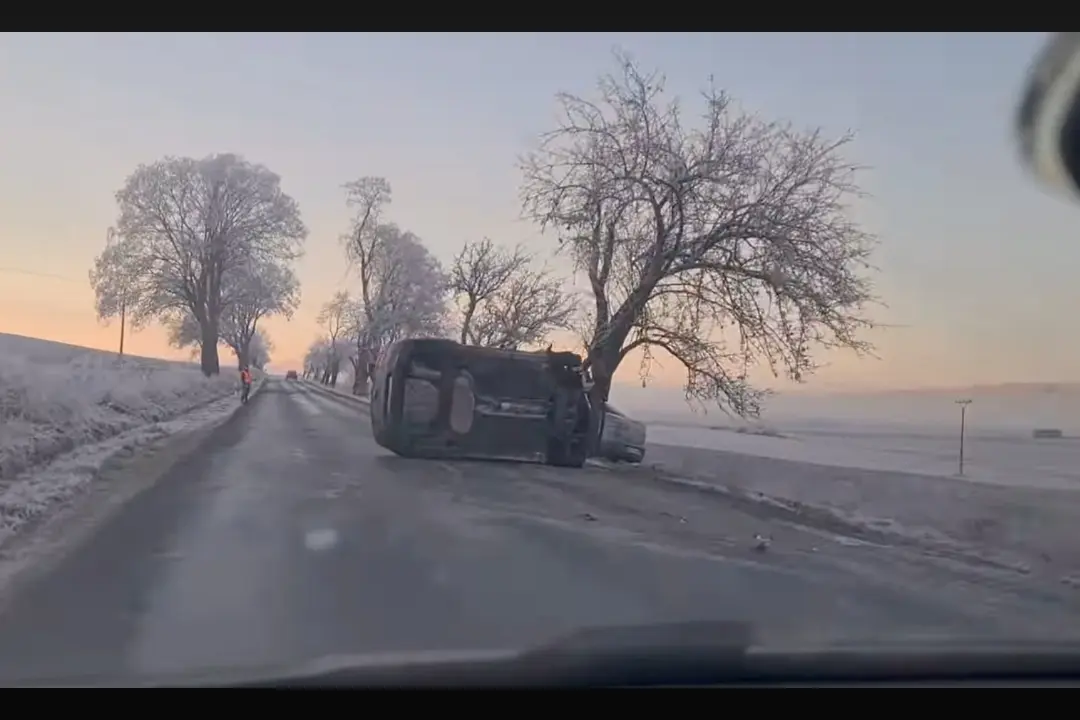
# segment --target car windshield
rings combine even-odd
[[[1079,291],[1070,275],[1080,209],[1042,191],[1026,174],[1005,132],[1045,33],[7,33],[0,39],[0,187],[0,493],[0,684],[63,676],[138,678],[218,668],[288,665],[330,655],[523,648],[587,626],[746,620],[767,644],[1072,637],[1077,634],[1076,588],[1080,581],[1080,378],[1070,332]]]

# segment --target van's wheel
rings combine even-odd
[[[568,443],[551,443],[549,449],[548,464],[560,467],[582,468],[588,458],[589,444],[589,426],[590,420],[588,403],[583,396],[578,400],[574,429],[570,436]]]
[[[549,451],[548,464],[556,467],[579,468],[583,467],[587,458],[587,453],[584,443],[578,442],[573,442],[569,447],[562,445],[553,448],[553,452]]]

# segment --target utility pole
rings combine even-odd
[[[119,355],[123,359],[124,349],[125,330],[126,320],[126,295],[121,299],[120,314],[120,330]]]
[[[127,288],[123,287],[120,304],[120,327],[119,350],[119,356],[122,360],[124,353],[124,347],[126,320],[126,298]],[[119,235],[115,229],[111,227],[107,230],[107,248],[119,241]]]
[[[965,436],[966,414],[966,408],[973,401],[970,399],[960,399],[955,401],[956,404],[960,405],[961,409],[960,437],[959,454],[959,476],[963,476],[964,472],[964,448]]]

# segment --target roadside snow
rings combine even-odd
[[[40,469],[24,474],[13,481],[0,483],[0,545],[27,522],[39,516],[56,504],[73,496],[94,480],[105,461],[122,450],[135,448],[173,435],[223,420],[236,411],[238,404],[236,398],[228,397],[204,405],[175,419],[143,426],[121,433],[101,442],[80,447]]]
[[[1080,571],[1080,492],[1052,486],[1053,482],[979,483],[950,477],[901,472],[889,468],[874,470],[852,466],[867,460],[856,448],[848,458],[835,448],[829,449],[834,465],[800,459],[791,451],[786,458],[767,458],[760,444],[734,451],[649,443],[647,463],[670,474],[672,479],[787,507],[795,512],[824,512],[851,527],[884,534],[930,546],[962,550],[965,554],[1030,572],[1046,572],[1063,581]],[[650,441],[659,435],[650,427]],[[758,439],[739,436],[739,442]],[[1040,477],[1033,471],[1027,479]]]
[[[215,421],[236,409],[237,371],[225,369],[219,377],[205,379],[196,365],[129,356],[122,359],[111,353],[19,336],[0,334],[0,541],[53,502],[68,497],[89,480],[106,457],[123,448],[135,446],[199,424]]]
[[[364,404],[370,404],[369,397],[353,395],[351,383],[347,384],[340,383],[336,386],[330,386],[310,380],[300,380],[299,382],[305,383],[317,390],[334,395],[339,395],[354,401]]]

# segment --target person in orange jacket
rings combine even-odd
[[[240,375],[242,386],[242,398],[241,396],[242,403],[246,403],[249,398],[252,380],[252,376],[249,368],[245,366],[245,367],[241,369]]]

